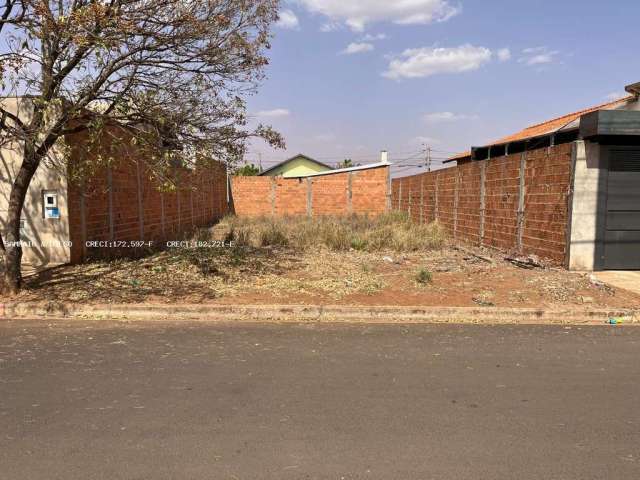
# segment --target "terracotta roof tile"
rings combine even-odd
[[[623,104],[636,97],[631,95],[615,101],[606,103],[569,114],[541,123],[530,126],[516,133],[491,142],[483,146],[491,146],[529,139],[535,137],[542,136],[556,131],[578,119],[583,115],[598,110],[609,109]],[[472,152],[468,151],[456,155],[447,160],[447,162],[470,156]]]

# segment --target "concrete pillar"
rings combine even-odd
[[[83,185],[80,190],[80,212],[81,232],[81,236],[82,246],[81,244],[82,260],[86,257],[87,248],[86,244],[88,239],[87,236],[86,208],[85,190],[85,186]]]
[[[421,224],[425,223],[424,216],[424,175],[421,175],[420,192],[420,224]]]
[[[144,220],[143,197],[143,186],[142,181],[140,164],[140,160],[137,160],[136,163],[137,188],[138,211],[139,233],[140,237],[139,240],[142,241],[144,240]]]
[[[525,218],[525,208],[526,188],[525,183],[526,161],[526,151],[521,153],[519,173],[519,193],[517,217],[517,251],[522,253],[523,245],[523,237]]]
[[[114,240],[115,235],[114,226],[115,221],[114,214],[113,184],[112,170],[110,165],[107,168],[107,176],[108,198],[109,236],[109,240]]]
[[[162,236],[163,240],[166,239],[166,226],[165,221],[166,223],[165,214],[165,205],[164,192],[161,192],[160,195],[161,217],[161,228]]]
[[[307,207],[307,215],[309,218],[313,217],[313,181],[310,177],[306,179],[307,189],[306,205]]]
[[[177,206],[178,220],[178,233],[182,232],[181,231],[181,223],[182,225],[181,218],[181,198],[179,186],[177,186],[176,189]]]
[[[480,185],[480,211],[479,242],[482,246],[484,242],[485,230],[485,222],[486,200],[486,170],[487,162],[482,160],[481,164]]]
[[[458,215],[460,190],[461,176],[460,168],[458,166],[456,169],[456,179],[454,195],[454,224],[453,229],[454,235],[454,239],[457,238],[458,224]]]
[[[568,246],[568,252],[567,265],[570,270],[590,271],[602,268],[603,262],[603,239],[606,211],[608,172],[601,145],[578,141],[573,144],[573,175],[569,201],[569,216],[568,221],[569,227],[567,236]]]
[[[270,180],[270,200],[271,214],[272,216],[276,216],[276,197],[277,181],[275,177],[271,177]]]
[[[191,227],[194,228],[195,224],[194,211],[193,192],[193,187],[191,184],[189,189],[190,195],[190,200],[189,198],[190,204],[190,209],[191,223]]]
[[[347,210],[348,214],[352,214],[353,212],[353,204],[352,200],[353,192],[353,172],[348,173],[347,194]],[[387,194],[387,199],[389,198]],[[388,210],[388,205],[387,208]]]
[[[438,173],[440,172],[436,173],[435,182],[435,196],[434,215],[434,220],[439,220],[439,180],[440,174]]]

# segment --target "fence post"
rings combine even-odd
[[[519,174],[519,198],[517,216],[517,248],[518,252],[522,252],[523,246],[524,218],[525,211],[525,194],[526,196],[525,187],[526,155],[526,150],[521,154]]]
[[[161,218],[161,229],[163,240],[166,240],[166,230],[165,221],[166,223],[165,216],[165,209],[164,192],[160,192]]]
[[[306,180],[307,186],[307,216],[311,218],[312,216],[313,218],[313,210],[312,189],[312,184],[313,180],[311,178],[307,178]]]
[[[439,179],[440,175],[438,171],[435,177],[435,194],[434,215],[434,220],[439,220]]]
[[[274,216],[276,215],[276,194],[277,182],[276,177],[270,177],[271,188],[270,189],[270,197],[271,215]]]
[[[190,200],[189,198],[190,203],[191,221],[191,228],[193,229],[195,226],[194,210],[193,195],[193,185],[191,185],[189,189],[190,195]]]
[[[409,188],[407,189],[408,199],[408,215],[411,220],[412,210],[412,195],[413,191],[411,187],[412,187],[412,180],[414,180],[410,177],[407,178],[410,178],[409,183]]]
[[[182,230],[181,225],[181,210],[180,189],[178,184],[176,187],[176,201],[178,217],[178,232],[176,233],[180,234]]]
[[[113,187],[113,183],[112,170],[110,164],[107,169],[108,198],[109,227],[109,239],[113,241],[115,236],[114,227],[114,210]]]
[[[139,158],[136,162],[137,189],[138,211],[139,232],[140,236],[140,241],[144,241],[144,219],[143,196],[143,188],[140,167],[140,161]]]
[[[420,224],[426,223],[424,221],[424,175],[425,174],[421,175],[420,192]]]
[[[214,221],[217,217],[216,206],[215,182],[215,173],[213,177],[209,179],[209,184],[210,188],[209,190],[211,206],[212,210],[210,221]],[[221,215],[222,217],[222,211],[221,213],[220,211]]]
[[[84,260],[86,256],[87,246],[87,230],[86,213],[85,186],[83,181],[82,187],[80,189],[80,206],[81,228],[81,232],[82,244],[81,249],[82,253],[82,257]]]
[[[484,242],[485,230],[485,220],[486,198],[486,161],[481,161],[480,184],[480,207],[479,244],[482,246]]]
[[[399,179],[398,181],[399,185],[398,190],[398,211],[401,211],[402,209],[402,193],[403,179]]]
[[[353,172],[349,172],[348,174],[347,193],[347,210],[349,214],[352,214],[353,212],[352,193],[353,195]],[[387,204],[388,206],[388,201]]]
[[[458,218],[459,212],[458,214],[459,204],[459,192],[461,172],[460,171],[460,167],[455,167],[456,169],[455,187],[454,194],[454,223],[453,227],[454,235],[454,239],[458,238],[457,237],[458,223]]]

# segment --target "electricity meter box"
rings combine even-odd
[[[57,191],[53,190],[44,190],[43,193],[43,213],[45,219],[60,219],[60,211],[58,205],[58,195]]]

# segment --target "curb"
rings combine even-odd
[[[211,322],[262,322],[295,323],[313,322],[320,323],[427,323],[506,324],[603,324],[610,318],[622,319],[622,324],[640,324],[640,311],[621,309],[555,309],[476,307],[424,307],[368,306],[276,305],[210,305],[188,304],[175,305],[155,304],[100,304],[92,305],[56,302],[14,302],[0,305],[0,318],[17,319],[148,320],[206,321]]]

